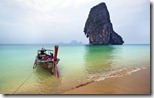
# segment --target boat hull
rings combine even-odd
[[[52,74],[56,73],[55,72],[55,65],[58,64],[58,63],[60,59],[57,59],[57,61],[47,60],[38,60],[37,58],[35,65],[36,63],[36,67],[38,65],[46,69]]]

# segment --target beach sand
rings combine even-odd
[[[84,86],[82,86],[78,88],[72,89],[74,90],[67,91],[61,94],[149,94],[151,93],[150,89],[151,91],[150,84],[150,69],[148,66],[148,68],[140,70],[129,75],[129,74],[119,77],[116,77],[108,78],[104,80],[93,82]]]

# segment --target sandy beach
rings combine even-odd
[[[129,75],[130,74],[120,77],[116,77],[108,78],[104,80],[96,82],[91,83],[87,85],[83,86],[80,87],[63,93],[64,94],[149,94],[151,93],[150,89],[151,91],[150,84],[150,69],[148,66],[148,68],[140,70]]]

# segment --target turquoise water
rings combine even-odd
[[[0,45],[0,67],[1,65],[0,72],[0,93],[5,94],[11,94],[15,93],[26,94],[44,94],[55,93],[53,94],[61,93],[63,92],[74,88],[86,81],[92,76],[100,75],[104,75],[107,73],[109,73],[120,69],[134,67],[140,67],[146,65],[150,65],[150,45],[121,45],[103,46],[75,45],[59,45],[59,49],[58,56],[60,59],[60,61],[58,65],[60,77],[59,79],[52,75],[46,70],[42,68],[39,66],[34,70],[32,69],[33,65],[36,54],[38,49],[40,49],[43,47],[49,49],[53,49],[53,45]]]

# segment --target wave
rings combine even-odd
[[[85,81],[79,82],[78,85],[73,89],[78,88],[80,88],[78,87],[84,86],[93,82],[101,81],[107,79],[107,78],[120,77],[127,75],[131,75],[131,74],[140,70],[145,69],[149,67],[149,64],[148,66],[146,65],[147,66],[143,66],[129,67],[120,69],[113,71],[111,71],[105,74],[105,73],[95,75],[91,76]]]

